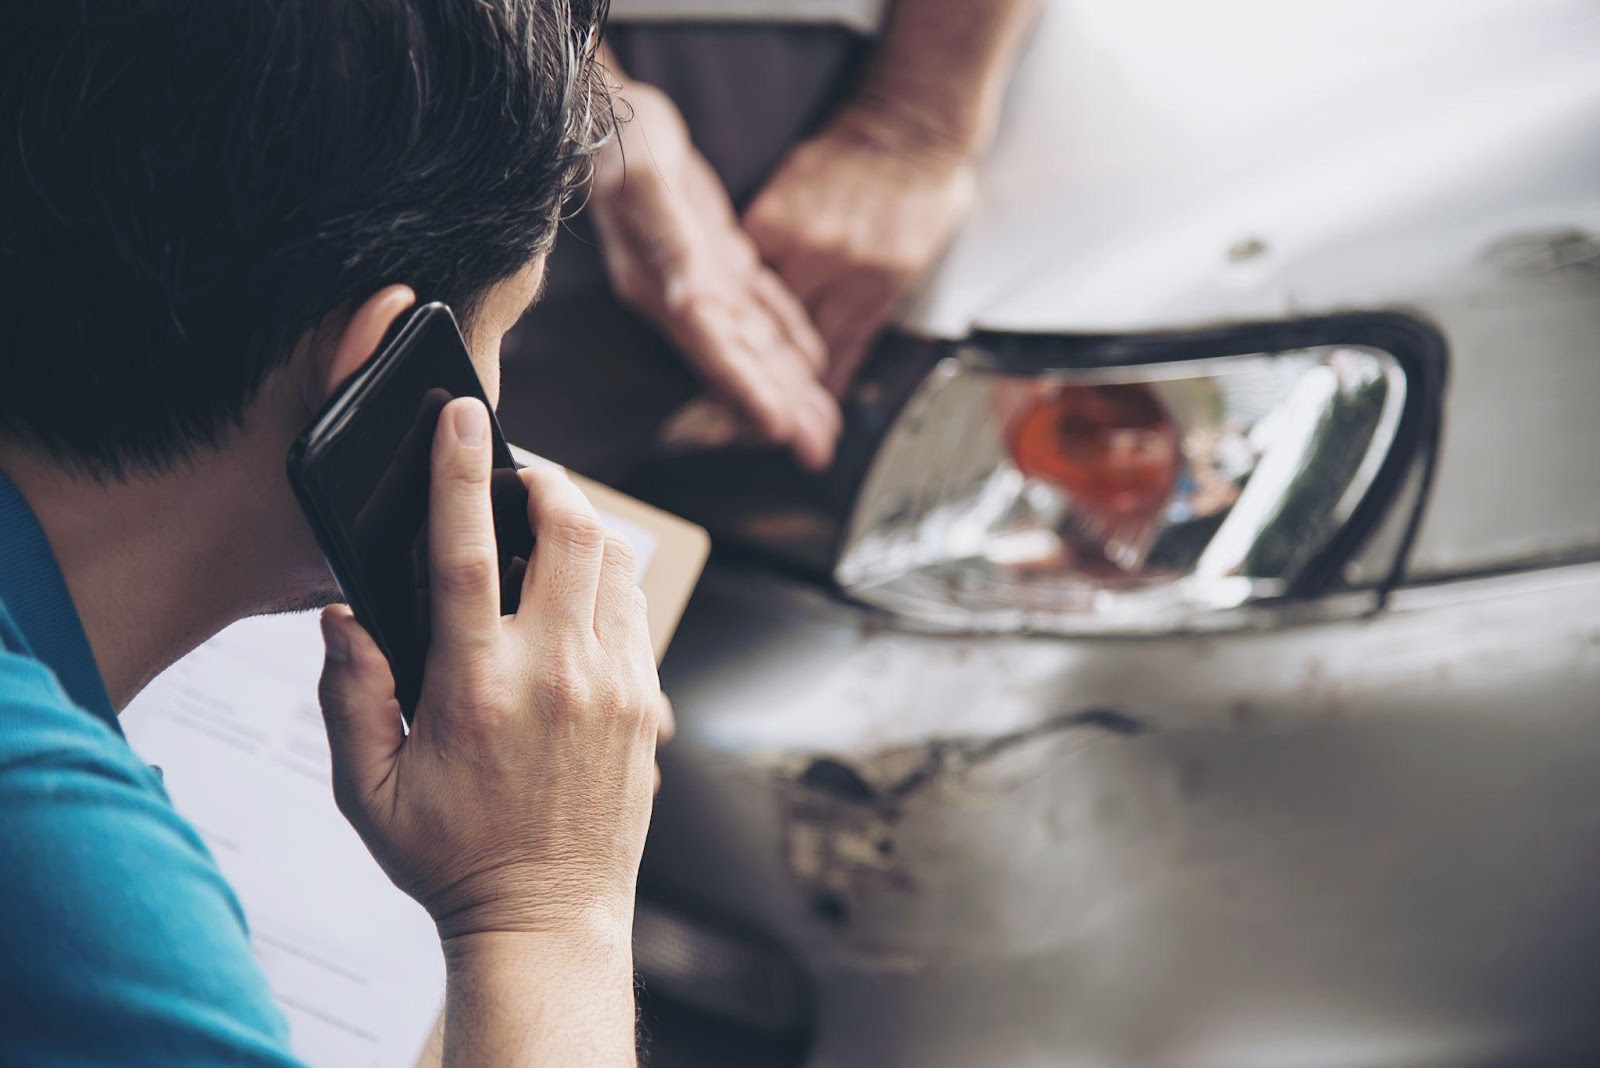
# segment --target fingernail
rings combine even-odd
[[[460,442],[469,447],[480,447],[486,443],[489,430],[487,412],[481,403],[473,402],[456,406],[453,416],[453,426]]]
[[[347,635],[343,633],[342,629],[325,615],[321,620],[321,627],[325,641],[327,658],[330,662],[341,663],[349,662],[351,658],[351,650]]]

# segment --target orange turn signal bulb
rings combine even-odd
[[[1165,405],[1149,386],[1141,384],[1062,385],[1032,401],[1008,425],[1008,445],[1021,473],[1056,485],[1068,493],[1079,506],[1109,520],[1145,520],[1153,517],[1169,500],[1181,467],[1178,434]]]

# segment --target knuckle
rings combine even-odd
[[[360,793],[346,775],[336,775],[333,779],[333,795],[337,809],[344,818],[353,824],[358,824],[365,814],[361,801]]]
[[[506,704],[479,694],[468,693],[459,698],[456,709],[457,718],[481,737],[500,737],[512,729],[514,718]]]
[[[335,716],[342,714],[344,705],[343,693],[331,670],[325,668],[318,681],[317,692],[319,705],[326,715]]]
[[[658,743],[664,744],[672,739],[676,732],[676,723],[674,710],[671,701],[664,692],[659,697],[656,713],[656,722]]]
[[[641,700],[636,703],[637,713],[637,726],[640,734],[650,738],[655,738],[660,731],[663,717],[662,703],[659,697]]]
[[[631,680],[623,665],[619,664],[614,657],[607,657],[604,669],[597,671],[590,681],[591,711],[603,721],[614,722],[625,718],[632,703],[632,693]]]
[[[454,716],[460,722],[482,732],[491,733],[505,728],[514,711],[515,703],[510,700],[503,683],[504,673],[495,669],[495,663],[490,656],[471,656],[458,666],[454,678],[446,691],[446,699]]]
[[[662,306],[668,314],[683,315],[688,314],[701,307],[709,302],[709,288],[698,279],[686,274],[674,274],[662,289],[661,298]]]
[[[605,545],[606,533],[598,518],[594,515],[578,511],[567,511],[554,518],[546,535],[555,540],[578,549],[600,550]]]
[[[578,658],[569,654],[557,654],[552,656],[540,680],[540,686],[546,701],[557,711],[576,713],[593,704],[596,696],[591,678]]]
[[[325,725],[331,736],[335,732],[341,732],[346,729],[352,717],[347,696],[341,688],[324,678],[318,685],[318,701],[323,714]]]
[[[604,538],[604,549],[607,559],[611,560],[620,569],[624,569],[630,580],[637,560],[637,553],[631,542],[620,535],[608,532]]]
[[[497,575],[495,562],[489,554],[477,549],[442,553],[435,559],[433,580],[443,595],[462,595],[475,594],[497,585]]]
[[[593,690],[595,712],[608,719],[624,716],[631,703],[627,686],[622,678],[614,672],[608,672],[602,679],[598,680]]]

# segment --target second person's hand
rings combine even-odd
[[[804,466],[821,469],[830,462],[841,422],[837,403],[820,382],[826,359],[825,348],[799,300],[771,269],[762,264],[749,237],[740,227],[722,183],[695,146],[675,105],[655,87],[629,82],[621,91],[632,117],[598,159],[589,203],[613,290],[619,298],[655,324],[713,388],[730,399],[763,438],[789,446]]]
[[[935,136],[895,115],[892,109],[859,102],[843,111],[821,132],[791,150],[745,213],[744,225],[762,256],[803,303],[828,349],[829,365],[823,380],[835,393],[842,394],[859,369],[873,342],[943,253],[970,209],[976,186],[975,156],[966,146]]]

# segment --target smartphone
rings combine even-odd
[[[475,397],[489,405],[452,311],[442,303],[418,306],[394,325],[371,359],[345,382],[292,446],[288,458],[288,478],[346,600],[386,656],[392,669],[397,699],[409,724],[419,698],[430,635],[428,509],[432,443],[440,412],[455,397]],[[501,614],[513,613],[533,541],[524,485],[491,407],[491,443],[494,469],[491,491],[501,584]]]

